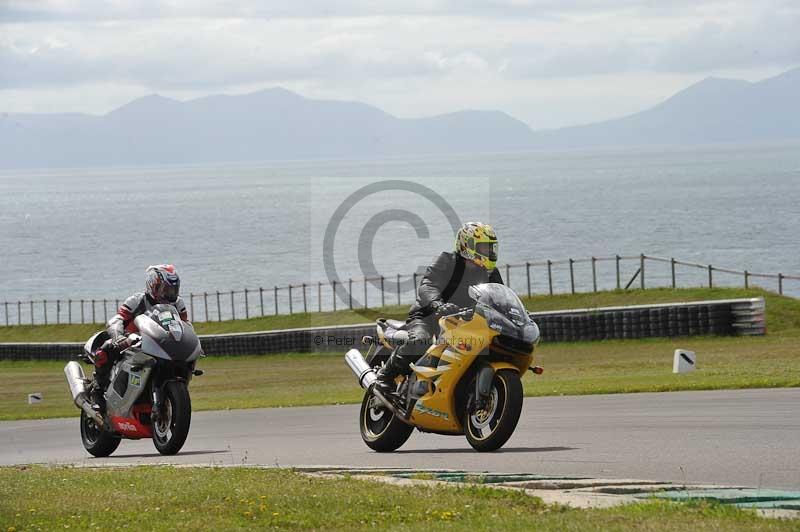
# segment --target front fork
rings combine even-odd
[[[161,411],[164,392],[167,383],[174,380],[188,383],[192,375],[200,376],[204,373],[200,370],[195,370],[195,365],[193,362],[188,370],[187,374],[188,378],[181,376],[172,375],[162,380],[155,370],[152,381],[151,397],[152,401],[151,415],[151,419],[154,424],[159,419]]]
[[[152,400],[151,417],[151,421],[154,426],[159,419],[161,411],[161,406],[163,394],[163,384],[159,384],[154,379],[152,387]]]
[[[490,366],[483,366],[478,372],[476,379],[475,402],[475,409],[478,410],[483,409],[486,405],[491,393],[491,387],[495,372],[494,368]]]

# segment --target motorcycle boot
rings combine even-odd
[[[408,364],[403,364],[404,361],[398,357],[395,352],[380,369],[377,373],[377,379],[375,383],[375,387],[382,395],[394,394],[397,388],[395,380],[398,376],[408,371]]]

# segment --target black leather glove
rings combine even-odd
[[[441,301],[435,301],[431,306],[436,316],[439,317],[454,314],[460,311],[460,307],[452,303],[445,302]]]

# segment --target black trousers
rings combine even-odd
[[[438,331],[438,321],[434,317],[423,319],[413,319],[408,322],[407,329],[409,338],[407,342],[402,346],[395,350],[387,363],[387,368],[390,375],[405,374],[409,374],[409,365],[415,362],[423,356],[432,343],[433,337]]]

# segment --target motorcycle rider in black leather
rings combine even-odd
[[[418,298],[409,311],[407,322],[408,340],[394,352],[378,373],[376,385],[382,393],[395,392],[395,377],[409,373],[409,365],[423,356],[431,344],[434,334],[438,333],[438,319],[443,316],[453,314],[466,307],[473,307],[476,303],[468,294],[469,287],[484,283],[504,283],[496,267],[497,257],[497,238],[493,228],[489,225],[478,222],[467,222],[456,235],[456,252],[443,252],[427,270],[417,291]]]

